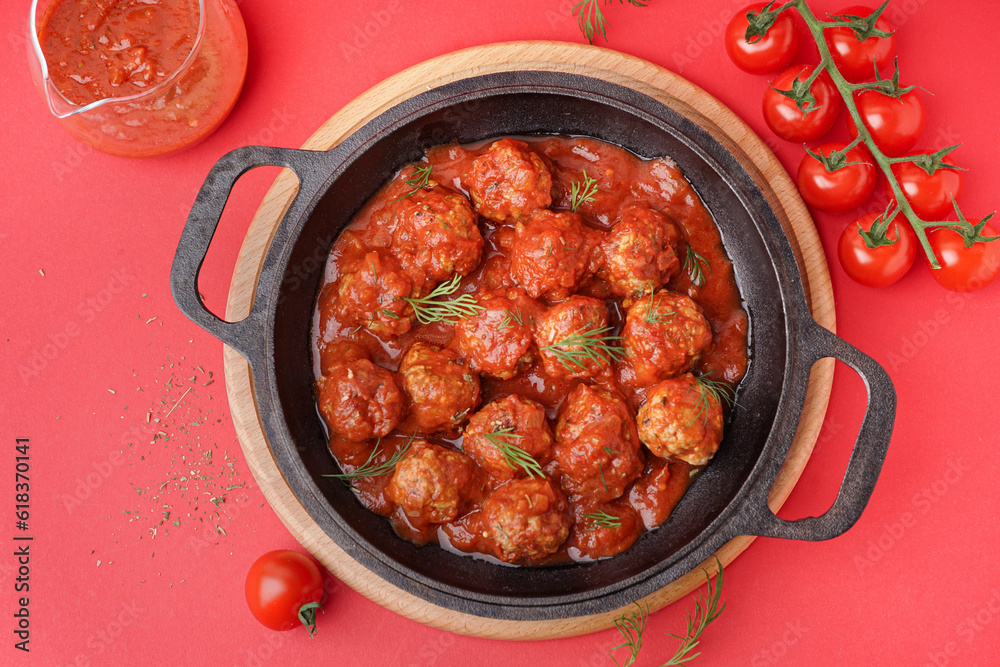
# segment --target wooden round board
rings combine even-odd
[[[783,225],[795,250],[815,320],[835,332],[834,300],[828,270],[818,234],[806,208],[782,165],[747,125],[712,96],[681,77],[649,62],[604,48],[557,42],[512,42],[476,47],[428,60],[387,79],[355,99],[322,125],[302,148],[316,150],[329,150],[373,117],[401,101],[430,88],[473,76],[502,71],[535,70],[566,72],[607,80],[651,96],[697,123],[730,150],[757,183]],[[297,540],[339,579],[382,606],[417,621],[453,632],[499,639],[545,639],[577,635],[609,627],[626,609],[596,615],[543,621],[509,621],[474,616],[439,607],[398,588],[371,573],[345,553],[316,524],[294,496],[272,457],[257,409],[249,366],[240,354],[227,346],[223,352],[226,384],[236,430],[252,472],[269,503]],[[276,179],[254,217],[239,254],[228,298],[227,320],[242,320],[250,311],[263,260],[275,230],[297,191],[296,177],[286,169]],[[788,496],[809,459],[825,415],[833,378],[833,359],[824,359],[814,366],[797,434],[768,499],[776,512]],[[643,600],[652,612],[682,597],[705,583],[701,566]],[[716,552],[723,565],[728,564],[754,541],[750,536],[733,539]],[[714,574],[713,559],[702,566]]]

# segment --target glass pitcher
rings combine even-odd
[[[150,87],[133,94],[105,97],[86,103],[73,101],[53,83],[51,65],[40,37],[55,5],[76,0],[33,0],[29,24],[29,60],[32,77],[43,95],[54,118],[75,137],[95,149],[120,156],[141,157],[167,154],[187,148],[202,140],[218,127],[231,111],[240,93],[245,76],[247,60],[247,35],[241,15],[233,0],[199,0],[185,3],[198,11],[198,28],[189,52],[181,65]],[[86,54],[92,58],[101,57],[95,49]],[[54,48],[60,47],[57,40],[53,38]]]

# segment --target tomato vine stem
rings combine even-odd
[[[871,82],[853,84],[847,80],[837,68],[823,34],[823,29],[842,26],[840,22],[822,21],[813,13],[806,0],[792,0],[776,10],[780,12],[790,8],[796,9],[806,24],[817,46],[820,56],[820,62],[810,77],[812,81],[825,69],[839,92],[846,109],[858,131],[858,136],[852,144],[863,143],[884,175],[895,198],[897,207],[906,219],[915,233],[933,269],[939,270],[940,266],[927,237],[927,229],[933,227],[963,227],[954,221],[924,221],[913,210],[891,168],[892,163],[914,162],[914,156],[890,158],[881,151],[863,122],[854,98],[854,92],[874,88]]]

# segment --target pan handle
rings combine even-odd
[[[844,362],[860,375],[866,386],[868,397],[866,412],[838,494],[832,506],[821,516],[789,521],[778,518],[767,505],[768,493],[781,467],[781,460],[777,461],[750,493],[739,525],[734,527],[733,535],[753,535],[812,541],[826,540],[841,535],[857,522],[872,495],[887,453],[896,411],[896,392],[887,372],[873,359],[809,318],[810,323],[802,344],[809,365],[822,358],[833,357]]]
[[[235,184],[242,175],[257,166],[282,166],[294,171],[299,182],[299,190],[285,215],[285,219],[293,219],[293,210],[303,202],[308,202],[322,183],[324,170],[315,168],[325,153],[321,152],[258,146],[245,146],[227,153],[212,167],[198,194],[181,235],[172,265],[170,280],[173,297],[180,310],[193,321],[214,336],[246,357],[259,341],[263,326],[263,315],[268,309],[266,301],[259,292],[255,295],[254,304],[248,317],[236,322],[229,322],[220,318],[206,308],[198,291],[198,277],[227,201]]]

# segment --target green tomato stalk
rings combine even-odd
[[[854,84],[848,81],[837,68],[823,34],[824,29],[839,27],[851,28],[860,41],[875,37],[886,37],[890,34],[876,28],[875,23],[888,4],[887,0],[869,16],[863,17],[850,15],[830,16],[830,20],[821,20],[816,17],[805,0],[792,0],[776,8],[772,1],[759,12],[749,12],[746,39],[751,43],[762,38],[780,13],[792,9],[797,10],[809,29],[820,54],[820,62],[804,81],[796,80],[790,90],[775,90],[793,100],[804,115],[816,110],[816,101],[810,91],[811,85],[822,72],[826,71],[836,87],[859,135],[845,148],[825,156],[818,156],[806,146],[806,151],[821,161],[829,172],[847,166],[845,155],[852,148],[863,143],[886,178],[895,198],[897,209],[884,217],[896,217],[896,213],[902,213],[914,231],[932,268],[937,270],[940,266],[927,238],[927,229],[945,227],[953,229],[964,237],[966,248],[977,242],[990,242],[1000,237],[982,236],[983,224],[992,214],[976,225],[970,224],[954,202],[959,221],[930,221],[921,219],[913,210],[891,168],[893,163],[912,162],[929,174],[933,174],[937,169],[961,169],[944,161],[945,156],[959,145],[951,146],[927,155],[922,154],[892,158],[885,155],[876,144],[862,120],[854,99],[854,93],[863,90],[874,90],[897,98],[915,87],[899,88],[898,63],[891,79],[879,78],[876,64],[875,81]]]
[[[806,151],[821,162],[829,172],[851,165],[845,158],[847,151],[863,143],[885,176],[896,201],[896,209],[882,215],[882,222],[889,222],[901,212],[915,233],[933,269],[939,269],[940,265],[928,240],[927,229],[941,227],[953,229],[963,237],[965,248],[977,243],[995,241],[1000,237],[982,235],[984,225],[993,212],[974,225],[967,221],[957,204],[953,202],[959,221],[930,221],[921,219],[913,210],[891,168],[893,163],[912,162],[930,175],[939,169],[962,169],[944,161],[945,157],[959,145],[950,146],[930,154],[920,154],[891,158],[879,149],[862,120],[854,99],[854,93],[863,90],[875,90],[886,95],[898,97],[912,90],[915,86],[900,88],[898,63],[892,79],[880,79],[876,63],[875,81],[854,84],[846,80],[835,64],[823,34],[824,29],[839,27],[850,28],[861,42],[869,38],[887,37],[891,34],[877,28],[875,24],[888,5],[887,0],[868,16],[830,15],[828,20],[818,19],[805,0],[791,0],[775,8],[773,0],[758,12],[747,12],[746,42],[753,43],[764,37],[780,13],[792,9],[797,10],[807,25],[820,54],[820,62],[805,80],[796,79],[789,90],[774,90],[793,100],[804,115],[817,110],[816,101],[810,90],[812,84],[823,71],[828,72],[858,132],[856,139],[842,150],[821,156],[806,147]],[[605,36],[606,20],[600,10],[600,0],[582,0],[573,7],[584,35],[592,43],[597,34]],[[634,6],[645,6],[644,1],[628,0]]]

